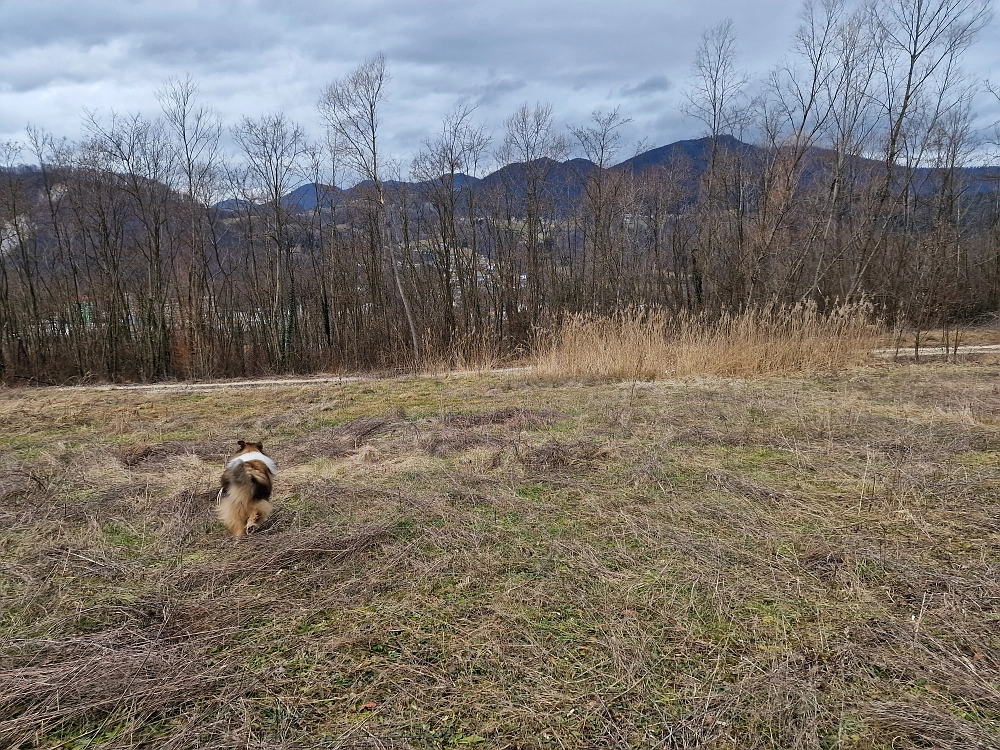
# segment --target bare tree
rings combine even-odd
[[[178,170],[183,179],[182,189],[189,198],[208,203],[216,197],[222,128],[219,116],[212,110],[198,103],[198,85],[189,74],[182,78],[169,78],[156,93],[168,127],[173,134],[177,151]]]
[[[692,78],[684,93],[686,102],[684,113],[697,119],[704,123],[710,136],[715,139],[739,129],[747,118],[746,91],[750,79],[747,73],[736,67],[737,49],[735,28],[730,18],[705,31],[697,48],[692,68]]]
[[[815,169],[813,148],[823,140],[830,130],[836,93],[839,60],[835,51],[846,13],[845,0],[808,0],[803,7],[800,25],[795,33],[789,58],[772,70],[762,99],[763,133],[768,152],[750,228],[748,263],[751,269],[748,299],[764,284],[764,277],[772,276],[768,297],[790,302],[790,291],[807,271],[818,237],[816,232],[807,233],[805,242],[796,243],[795,255],[785,253],[794,246],[787,241],[792,223],[813,222],[814,212],[804,212],[801,179],[810,167]]]
[[[743,205],[739,155],[728,152],[724,164],[720,162],[720,144],[723,138],[741,132],[748,122],[750,114],[747,95],[749,76],[737,67],[736,34],[731,18],[703,32],[692,67],[692,78],[685,92],[686,104],[683,111],[705,124],[711,141],[708,167],[702,180],[704,189],[700,198],[699,239],[691,254],[691,267],[696,303],[702,304],[704,297],[704,266],[721,252],[725,257],[719,258],[716,267],[725,270],[728,276],[740,277],[742,266],[742,219]],[[742,296],[739,282],[725,281],[720,277],[717,281],[727,287],[727,304],[737,303]],[[728,237],[719,242],[718,235],[723,230],[728,231]],[[727,167],[728,174],[722,174],[721,166]],[[730,226],[717,226],[720,220]],[[735,207],[731,198],[735,192]]]
[[[871,6],[870,20],[875,34],[875,52],[880,85],[876,100],[880,115],[881,149],[884,171],[868,215],[878,218],[871,222],[860,245],[847,292],[849,299],[864,290],[870,269],[883,250],[890,225],[905,219],[911,208],[913,178],[926,150],[928,136],[937,126],[938,120],[965,95],[965,85],[958,62],[990,17],[990,0],[884,0]]]
[[[523,103],[505,122],[505,137],[495,154],[497,162],[516,166],[514,171],[505,175],[508,204],[505,229],[511,237],[516,237],[519,247],[510,247],[514,254],[508,258],[502,284],[512,292],[521,285],[521,275],[525,276],[528,298],[524,305],[515,302],[516,294],[507,294],[504,315],[509,321],[516,321],[517,335],[522,337],[537,323],[546,306],[546,276],[553,258],[544,249],[551,243],[545,222],[545,215],[553,197],[548,190],[547,179],[556,163],[565,158],[569,150],[569,142],[565,135],[556,131],[551,105],[538,103],[533,108]],[[522,266],[517,257],[520,247],[524,248],[527,263]],[[523,194],[508,181],[516,176],[523,187]]]
[[[863,191],[863,184],[859,182],[857,164],[872,151],[879,120],[875,90],[878,58],[878,41],[871,24],[871,8],[865,6],[840,18],[829,51],[833,68],[832,75],[826,78],[822,93],[823,107],[829,109],[828,129],[822,143],[833,153],[828,165],[828,189],[816,197],[815,233],[806,244],[815,242],[817,247],[812,263],[812,280],[800,293],[801,299],[822,297],[821,289],[830,279],[831,274],[850,256],[859,237],[858,233],[850,230],[843,218],[847,215],[847,206],[856,191]],[[842,287],[837,290],[841,296],[846,296],[848,290]]]
[[[969,47],[977,34],[991,18],[990,0],[886,0],[873,6],[873,17],[881,42],[879,49],[884,86],[882,102],[887,120],[887,133],[884,150],[886,163],[891,166],[899,156],[906,125],[920,97],[939,72]]]
[[[290,355],[294,351],[293,340],[298,333],[298,301],[293,253],[295,246],[291,230],[292,208],[285,204],[285,196],[301,179],[308,146],[304,130],[280,113],[264,116],[257,120],[246,118],[233,130],[233,136],[246,158],[246,167],[241,181],[244,191],[244,206],[253,207],[258,203],[263,210],[251,210],[249,219],[263,225],[257,234],[270,243],[273,290],[271,319],[275,334],[275,344],[283,367],[290,365]]]
[[[17,308],[26,301],[30,303],[31,318],[39,320],[37,294],[28,251],[25,244],[27,224],[21,209],[21,191],[14,171],[18,163],[22,149],[20,145],[12,141],[0,141],[0,314],[0,378],[7,374],[6,359],[3,345],[20,341],[23,316],[17,314]],[[26,283],[27,300],[18,293],[22,277]],[[18,260],[23,269],[23,274],[18,273]]]
[[[345,163],[361,177],[371,181],[376,208],[374,244],[386,256],[403,306],[410,332],[415,362],[419,368],[422,359],[418,330],[409,297],[401,275],[402,259],[398,258],[390,225],[383,179],[387,160],[381,150],[379,137],[380,113],[390,78],[384,55],[380,53],[361,64],[348,75],[329,84],[323,92],[318,103],[319,113],[331,134],[328,139],[337,146]]]
[[[611,171],[622,145],[621,128],[630,121],[615,108],[610,113],[592,112],[591,124],[570,129],[587,159],[597,167],[588,174],[584,196],[584,209],[589,219],[586,234],[591,241],[583,243],[582,251],[586,256],[588,245],[592,252],[589,296],[596,311],[608,313],[621,308],[626,256],[623,245],[615,239],[623,237],[626,229],[623,225],[623,193],[628,176],[624,170]],[[582,272],[585,276],[587,263],[584,257]]]
[[[238,153],[225,160],[219,119],[200,102],[191,77],[167,81],[158,93],[164,114],[156,120],[133,115],[89,119],[87,137],[79,143],[60,142],[35,128],[27,140],[39,166],[23,166],[17,146],[0,147],[0,380],[29,377],[54,381],[97,376],[116,380],[394,366],[476,351],[519,352],[566,313],[661,306],[713,315],[729,308],[868,297],[921,336],[939,324],[953,347],[962,322],[996,307],[1000,294],[1000,213],[990,171],[971,171],[985,134],[976,128],[962,56],[988,15],[985,0],[812,0],[806,3],[790,54],[759,88],[739,69],[734,26],[727,22],[706,31],[697,51],[686,110],[705,127],[699,150],[677,149],[666,166],[620,165],[624,116],[616,109],[560,133],[549,105],[521,106],[507,119],[496,151],[468,105],[451,111],[412,161],[408,183],[398,182],[398,163],[386,156],[382,121],[389,76],[383,56],[373,58],[327,88],[318,104],[327,130],[323,147],[309,144],[301,128],[281,114],[241,119],[232,133]],[[290,199],[289,192],[306,180],[316,189],[305,203]],[[362,180],[350,190],[335,189],[338,169]],[[564,163],[570,139],[583,158]],[[500,169],[483,176],[488,159]]]
[[[477,268],[479,263],[476,224],[476,194],[469,183],[478,173],[491,139],[485,128],[473,122],[474,107],[461,102],[444,118],[438,136],[424,141],[424,148],[414,157],[410,173],[421,187],[422,196],[434,212],[434,226],[430,232],[434,255],[434,266],[442,294],[433,301],[444,311],[443,334],[450,340],[458,332],[455,309],[456,303],[460,305],[463,332],[482,329],[483,323]]]
[[[176,177],[173,184],[186,198],[182,209],[187,229],[186,244],[186,261],[183,268],[178,268],[178,306],[184,329],[174,349],[184,360],[185,370],[204,374],[210,373],[214,363],[212,340],[214,330],[206,323],[213,315],[211,309],[215,303],[210,282],[209,257],[210,249],[218,256],[218,227],[211,205],[218,200],[222,161],[220,147],[222,124],[217,114],[198,103],[198,86],[190,75],[181,78],[168,79],[156,93],[175,151]]]
[[[129,199],[142,229],[133,239],[145,261],[145,282],[136,310],[140,324],[137,333],[145,343],[150,378],[165,377],[170,372],[171,347],[169,297],[169,279],[178,245],[172,214],[173,195],[169,187],[176,165],[175,154],[163,121],[147,119],[139,115],[121,116],[114,113],[106,124],[91,113],[85,122],[89,137],[86,147],[104,171],[106,178],[116,183]]]

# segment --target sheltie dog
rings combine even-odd
[[[272,478],[277,474],[277,468],[273,460],[263,453],[263,443],[250,443],[239,440],[239,450],[227,463],[221,479],[221,487],[218,497],[218,514],[221,521],[235,537],[240,537],[254,531],[272,514],[273,508],[270,498],[272,491]]]

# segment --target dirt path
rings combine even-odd
[[[487,370],[450,371],[438,373],[428,373],[389,375],[336,375],[297,377],[277,377],[239,380],[195,381],[137,384],[110,384],[67,386],[49,386],[50,390],[99,392],[106,391],[139,391],[151,393],[182,392],[203,393],[232,390],[295,386],[337,385],[398,379],[461,378],[483,375],[514,374],[528,371],[530,367],[512,367]],[[871,354],[878,359],[913,359],[913,347],[872,350]],[[1000,344],[985,345],[959,345],[958,355],[1000,353]],[[943,357],[951,355],[951,350],[940,347],[921,347],[920,357]]]
[[[396,379],[461,378],[487,374],[492,375],[523,372],[530,368],[524,367],[515,367],[489,370],[450,371],[439,373],[429,373],[373,376],[317,376],[293,378],[268,378],[199,382],[177,382],[142,384],[111,384],[68,386],[53,386],[48,388],[58,391],[86,391],[91,392],[114,391],[139,391],[151,393],[177,392],[202,393],[226,390],[233,390],[306,385],[337,385],[362,382],[370,382]]]
[[[892,359],[898,357],[902,359],[914,359],[914,352],[912,347],[904,347],[898,349],[894,348],[875,350],[871,354],[882,359]],[[959,345],[957,353],[961,355],[988,353],[1000,353],[1000,344],[992,344],[990,345]],[[919,351],[920,357],[938,357],[951,356],[952,348],[936,347],[920,347]]]

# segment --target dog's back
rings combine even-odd
[[[254,530],[268,518],[274,509],[270,499],[272,491],[272,480],[275,469],[273,461],[263,453],[263,444],[239,441],[240,450],[229,461],[223,474],[218,511],[220,519],[233,535],[239,537]]]

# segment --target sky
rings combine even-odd
[[[787,54],[802,6],[801,0],[413,0],[225,0],[0,0],[0,140],[20,139],[29,123],[70,140],[81,137],[84,111],[106,119],[112,112],[157,115],[156,91],[167,78],[191,75],[199,84],[201,101],[219,112],[227,126],[243,118],[281,111],[316,137],[322,132],[315,104],[324,86],[378,51],[386,55],[393,80],[383,118],[383,148],[404,163],[438,130],[442,117],[461,101],[477,105],[476,118],[499,137],[504,119],[522,103],[549,102],[560,127],[584,124],[592,111],[617,108],[632,121],[625,127],[625,159],[640,143],[649,148],[703,135],[700,124],[681,113],[682,94],[702,31],[730,17],[738,35],[741,65],[759,77]],[[974,78],[1000,82],[1000,24],[994,19],[966,58]],[[981,124],[1000,119],[1000,104],[984,95],[976,101]]]

